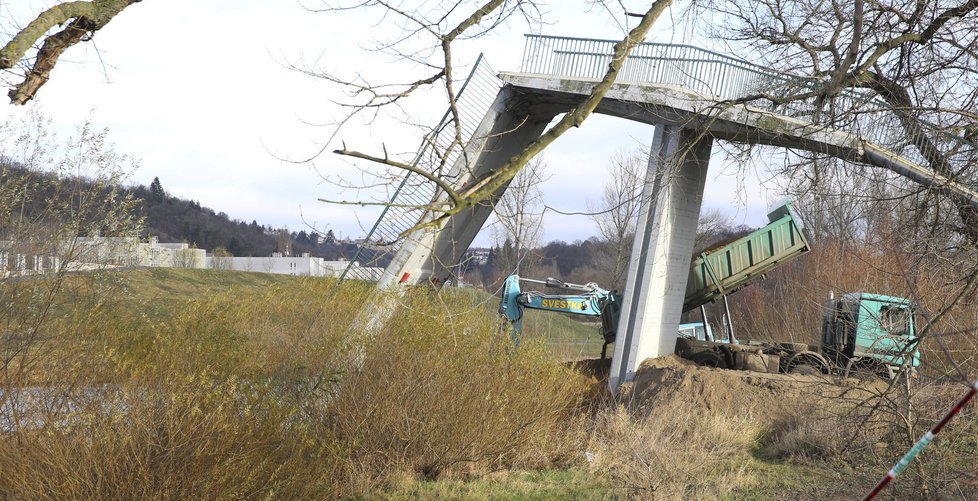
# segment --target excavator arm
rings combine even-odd
[[[528,309],[560,312],[602,318],[602,333],[607,340],[614,337],[621,300],[621,296],[617,293],[605,290],[593,283],[582,285],[564,282],[551,278],[544,281],[524,278],[514,274],[506,278],[503,288],[499,309],[499,313],[512,323],[513,329],[511,334],[514,343],[518,345],[522,327],[523,310]],[[547,287],[579,292],[576,294],[547,294],[535,291],[521,291],[520,282],[540,284]]]

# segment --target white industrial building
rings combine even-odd
[[[206,260],[208,268],[302,276],[327,277],[339,277],[351,264],[348,260],[328,261],[318,257],[313,257],[308,253],[304,253],[300,256],[284,256],[280,253],[274,253],[269,257],[221,257],[207,256]],[[357,269],[355,277],[368,280],[377,280],[384,268],[374,267],[360,267],[359,263],[355,262],[351,265]]]
[[[77,261],[86,263],[103,264],[125,267],[170,267],[203,269],[207,260],[205,250],[190,247],[188,243],[159,243],[158,237],[151,237],[148,242],[140,242],[137,238],[123,237],[81,237],[76,239]]]
[[[153,267],[205,268],[205,250],[190,247],[187,243],[159,243],[157,237],[152,237],[147,243],[133,237],[96,237],[70,238],[59,245],[45,245],[12,241],[0,241],[0,276],[26,275],[60,270],[79,271],[107,268]]]
[[[130,237],[80,237],[65,242],[61,245],[33,245],[24,242],[0,241],[0,277],[35,274],[61,270],[62,264],[65,271],[82,271],[113,268],[152,267],[194,268],[208,268],[299,276],[340,277],[351,263],[345,260],[329,261],[305,253],[297,257],[284,256],[280,253],[275,253],[270,257],[216,257],[207,255],[203,249],[192,248],[187,243],[161,243],[154,236],[146,243]],[[361,267],[355,261],[352,265],[356,270],[351,276],[359,279],[376,281],[383,271],[381,267]]]

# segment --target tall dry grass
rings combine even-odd
[[[902,382],[874,389],[872,394],[861,394],[840,407],[827,408],[809,406],[773,425],[764,453],[781,461],[817,461],[840,462],[865,468],[872,481],[883,475],[953,404],[963,390],[962,379],[974,380],[978,371],[978,316],[976,312],[976,293],[966,285],[974,260],[973,251],[953,248],[942,241],[927,254],[926,241],[894,232],[868,243],[821,240],[814,242],[812,252],[730,298],[739,335],[752,338],[818,343],[822,309],[828,294],[864,291],[911,298],[916,304],[918,333],[922,333],[920,374],[909,388]],[[974,467],[965,458],[972,454],[975,432],[975,414],[966,411],[906,470],[890,489],[902,496],[916,499],[936,496],[970,498],[968,490],[960,488],[973,478]]]
[[[328,472],[335,470],[339,456],[326,436],[315,436],[295,420],[296,404],[280,400],[271,388],[234,379],[184,376],[156,382],[133,381],[119,387],[98,391],[69,414],[24,428],[0,442],[0,463],[6,471],[0,483],[0,491],[13,498],[52,499],[207,499],[285,496],[335,498],[340,488],[332,483]]]
[[[56,302],[33,349],[36,362],[7,398],[18,406],[5,409],[0,445],[0,493],[10,498],[336,498],[365,496],[406,479],[468,478],[499,470],[587,465],[594,478],[637,498],[708,498],[741,495],[764,483],[756,459],[823,468],[861,468],[859,483],[873,482],[875,469],[884,472],[954,397],[953,392],[922,391],[906,397],[898,390],[851,396],[851,401],[834,408],[788,401],[782,419],[768,422],[665,405],[645,414],[608,405],[581,412],[586,382],[554,360],[544,345],[527,342],[516,352],[479,299],[446,291],[434,296],[420,290],[397,299],[372,303],[370,287],[311,279],[300,280],[256,294],[232,289],[153,316],[157,308],[112,302],[110,291],[127,289],[122,273],[109,282],[68,284],[69,295]],[[970,467],[967,445],[974,444],[974,414],[967,414],[904,475],[894,491],[913,496],[963,491],[957,486]],[[395,311],[390,321],[363,345],[355,314],[368,304],[389,304]],[[758,308],[754,313],[776,325],[789,317]],[[773,292],[788,298],[793,279],[772,277],[783,281]]]
[[[514,352],[492,316],[466,298],[417,292],[400,299],[391,320],[364,348],[351,349],[355,313],[369,302],[370,287],[306,279],[250,297],[235,291],[191,302],[170,317],[144,317],[130,307],[121,312],[104,305],[95,329],[68,313],[49,326],[52,333],[46,352],[44,385],[19,388],[19,403],[0,438],[0,492],[11,498],[307,498],[330,499],[358,495],[405,478],[465,477],[505,468],[561,465],[572,455],[565,425],[575,412],[584,388],[583,381],[550,357],[543,346],[530,343]],[[99,362],[76,364],[77,356]]]
[[[471,317],[453,328],[436,311],[447,307],[436,297],[415,296],[370,348],[363,370],[351,375],[341,389],[333,406],[337,434],[346,438],[360,452],[353,458],[348,471],[349,477],[381,482],[392,471],[408,471],[427,479],[507,468],[552,465],[568,455],[556,437],[569,420],[584,390],[583,380],[555,361],[542,342],[524,344],[514,351],[507,335],[499,332],[496,320],[472,303]]]
[[[610,406],[599,412],[594,420],[587,447],[590,468],[592,472],[606,479],[609,485],[616,486],[629,499],[716,499],[746,491],[756,482],[755,473],[747,466],[751,448],[764,429],[760,424],[747,419],[716,413],[704,413],[674,400],[646,415],[638,415],[621,406]]]

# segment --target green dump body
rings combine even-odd
[[[811,250],[809,244],[802,232],[803,225],[792,209],[789,202],[785,202],[768,213],[769,224],[732,242],[705,252],[694,258],[687,284],[683,311],[689,311],[711,302],[746,285],[753,279]]]

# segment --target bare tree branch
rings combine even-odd
[[[72,46],[91,37],[94,33],[102,28],[125,8],[142,0],[91,0],[59,3],[43,12],[22,30],[0,50],[0,69],[10,69],[24,58],[29,50],[52,28],[70,21],[64,29],[45,38],[24,81],[13,88],[8,94],[13,104],[21,105],[32,99],[39,89],[49,78],[50,74],[62,53]]]
[[[335,150],[334,153],[345,156],[362,159],[404,170],[421,176],[434,183],[448,195],[452,203],[456,205],[464,202],[452,187],[438,175],[432,174],[423,169],[401,162],[393,160],[386,156],[382,158],[356,151],[344,149]]]
[[[500,188],[510,181],[524,165],[572,127],[579,127],[593,111],[616,80],[618,72],[634,46],[643,40],[653,24],[671,3],[671,0],[657,0],[644,15],[640,23],[628,33],[624,39],[615,45],[610,65],[605,75],[583,102],[565,114],[560,121],[498,169],[482,179],[477,181],[458,194],[464,201],[448,209],[440,216],[431,221],[419,224],[415,229],[440,225],[448,218],[488,199]]]

